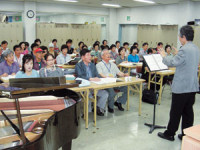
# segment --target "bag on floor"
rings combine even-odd
[[[148,103],[153,104],[157,104],[156,97],[156,93],[155,95],[154,91],[146,89],[144,89],[142,95],[142,101]]]

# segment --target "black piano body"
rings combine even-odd
[[[70,84],[56,83],[61,79],[45,78],[39,78],[37,79],[27,79],[22,81],[27,84],[21,84],[22,80],[14,80],[16,81],[11,80],[9,87],[7,87],[8,91],[12,89],[11,94],[12,98],[20,98],[29,96],[42,95],[51,95],[60,97],[64,97],[66,96],[75,100],[74,104],[60,111],[54,113],[45,123],[43,132],[39,138],[33,142],[27,142],[15,147],[6,148],[6,150],[42,150],[58,150],[61,146],[63,150],[71,150],[72,140],[77,138],[80,132],[80,98],[78,94],[66,88],[76,87],[78,84]],[[34,81],[34,84],[30,83]],[[38,80],[41,83],[37,83]],[[0,91],[6,91],[5,89],[3,90]],[[44,82],[42,82],[45,81],[45,85]]]

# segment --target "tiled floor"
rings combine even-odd
[[[77,139],[73,141],[72,150],[181,150],[181,142],[176,135],[176,137],[174,142],[164,140],[157,137],[157,133],[165,129],[159,129],[155,130],[152,134],[149,134],[149,128],[143,125],[145,122],[152,123],[153,105],[145,103],[142,103],[142,115],[138,117],[138,94],[131,94],[130,110],[128,111],[121,112],[116,108],[114,114],[106,113],[106,116],[97,118],[97,127],[93,127],[93,116],[92,112],[89,116],[89,128],[85,129],[84,121],[82,119],[81,132]],[[161,105],[157,105],[156,120],[156,124],[166,126],[168,122],[169,117],[169,113],[171,102],[171,96],[170,87],[166,86],[163,93],[162,98]],[[195,118],[194,125],[200,124],[200,111],[199,107],[200,103],[200,95],[196,95],[196,102],[194,106]],[[179,127],[179,131],[177,134],[181,132]]]

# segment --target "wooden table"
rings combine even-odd
[[[126,63],[122,63],[117,66],[120,68],[120,71],[124,70],[122,69],[124,68],[128,69],[128,73],[130,76],[131,69],[136,69],[137,66],[142,66],[142,64],[140,63],[132,63],[132,65],[126,65]]]
[[[150,89],[150,83],[154,83],[155,84],[160,85],[159,95],[158,102],[160,105],[161,103],[162,89],[163,79],[165,76],[174,75],[175,71],[175,68],[169,68],[169,71],[159,71],[155,73],[157,74],[154,73],[156,72],[151,72],[150,71],[149,76],[148,89]],[[159,81],[154,81],[155,79],[155,75],[158,75],[160,76],[160,77]],[[154,74],[154,75],[151,79],[151,75]]]
[[[58,67],[65,69],[75,69],[75,65],[58,65]]]
[[[84,91],[87,93],[84,95],[82,95],[85,103],[84,106],[84,116],[86,116],[85,120],[86,128],[88,128],[88,108],[89,94],[89,90],[94,90],[94,99],[90,99],[93,103],[94,101],[94,126],[96,126],[96,114],[97,96],[98,90],[123,86],[127,86],[127,110],[129,110],[129,91],[131,90],[140,94],[139,99],[139,107],[138,114],[141,115],[141,111],[142,95],[142,83],[146,80],[140,79],[138,79],[132,76],[131,81],[125,81],[125,78],[120,78],[124,81],[121,82],[111,83],[99,85],[94,83],[91,83],[91,85],[87,87],[77,88],[70,88],[70,89],[80,93]],[[138,84],[140,85],[139,89],[137,86],[134,85]],[[133,89],[132,87],[133,86],[137,89]]]

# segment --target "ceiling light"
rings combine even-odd
[[[55,0],[55,1],[68,2],[79,2],[76,0]]]
[[[155,2],[154,1],[144,0],[134,0],[134,1],[146,3],[154,4]]]
[[[110,4],[104,3],[101,5],[105,6],[116,7],[122,7],[120,5],[116,4]]]

